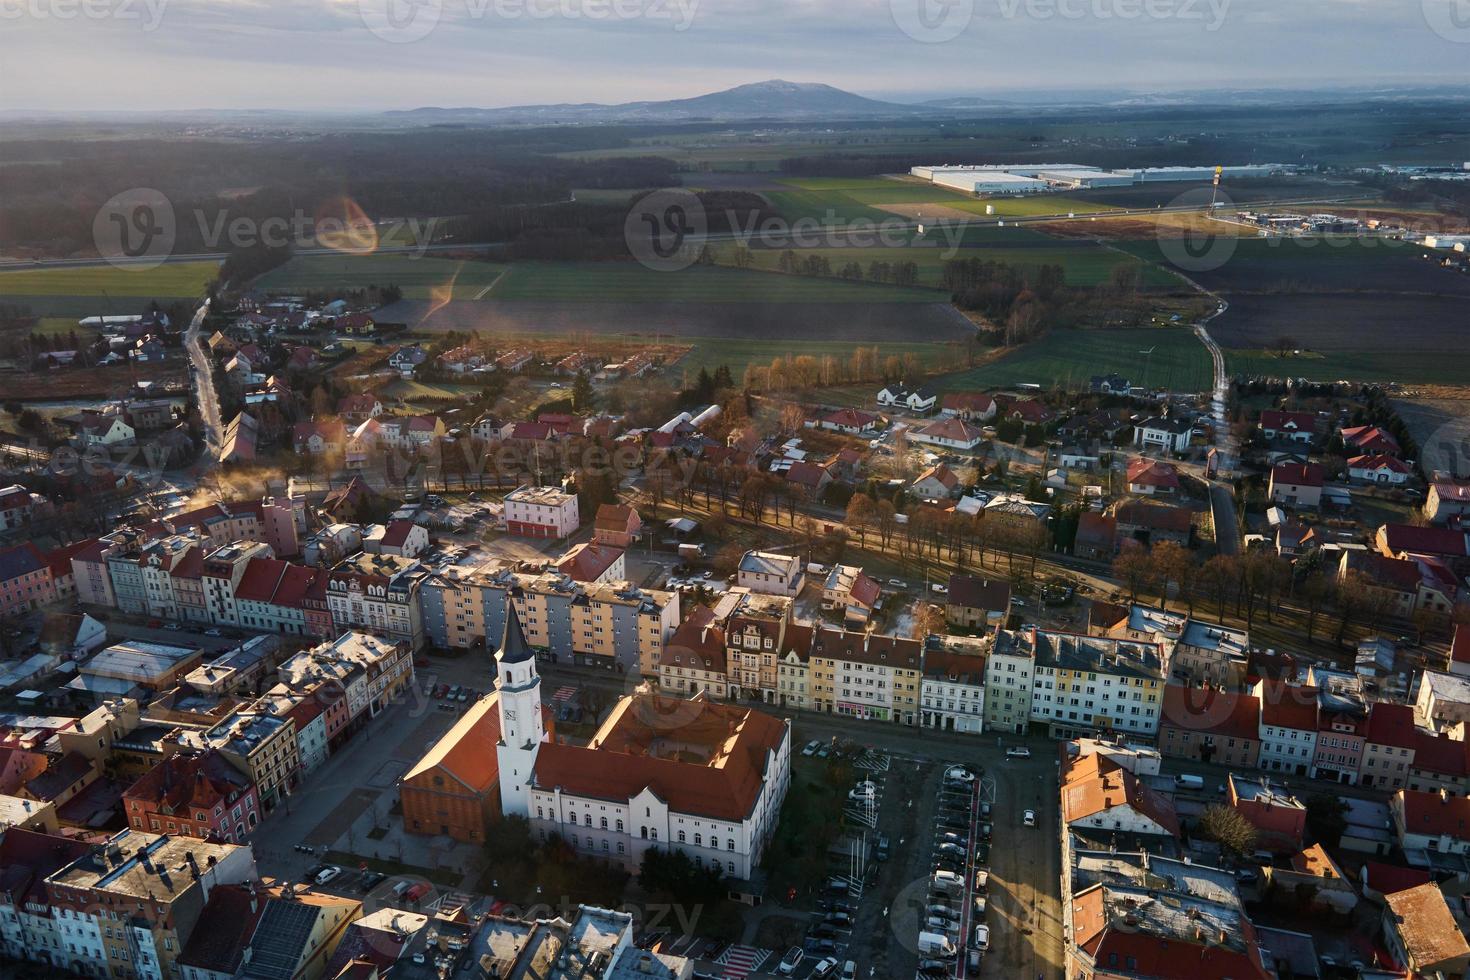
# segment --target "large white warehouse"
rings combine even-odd
[[[911,167],[910,174],[938,185],[981,196],[1001,196],[1040,193],[1050,191],[1126,186],[1141,182],[1195,182],[1213,180],[1215,167],[1161,167],[1124,170],[1106,170],[1092,166],[1058,163],[1054,164],[981,165],[932,165]],[[1224,177],[1263,177],[1293,169],[1290,165],[1276,164],[1225,166],[1222,171]]]

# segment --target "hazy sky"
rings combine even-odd
[[[1470,65],[1470,0],[0,0],[0,109],[378,108],[630,100],[682,97],[772,77],[825,82],[870,96],[901,99],[1025,89],[1135,88],[1156,91],[1226,86],[1312,86],[1348,83],[1465,83]]]

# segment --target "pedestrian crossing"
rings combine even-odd
[[[716,962],[724,968],[724,976],[730,980],[742,980],[761,966],[772,954],[770,950],[740,945],[731,945]]]

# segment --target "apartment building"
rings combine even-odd
[[[263,709],[236,710],[215,726],[198,736],[196,740],[201,746],[215,749],[237,769],[248,775],[254,785],[261,804],[266,810],[272,809],[298,783],[300,763],[294,721],[268,713]]]
[[[261,542],[238,541],[218,548],[204,555],[201,573],[201,586],[210,623],[241,625],[240,615],[236,600],[237,591],[253,558],[274,558],[270,545]],[[115,576],[114,587],[119,584]]]
[[[34,610],[54,600],[56,594],[49,564],[33,542],[26,542],[0,551],[0,617]]]
[[[557,487],[539,486],[521,486],[504,497],[504,521],[508,533],[521,536],[555,538],[564,538],[575,532],[580,524],[577,494],[567,492]]]
[[[415,650],[423,645],[425,638],[419,595],[420,589],[430,570],[415,560],[390,555],[361,553],[342,561],[331,569],[327,582],[327,603],[336,629],[359,629],[405,643]]]
[[[787,629],[792,625],[794,604],[788,596],[760,594],[743,585],[725,594],[715,608],[715,615],[724,627],[731,692],[741,692],[745,698],[757,698],[773,704],[779,690],[779,661],[786,650],[785,639]]]
[[[243,843],[259,821],[261,815],[254,786],[246,776],[213,749],[200,752],[181,752],[162,761],[122,793],[122,807],[129,826],[135,830],[203,838],[210,837],[233,843]]]
[[[1165,681],[1163,651],[1160,644],[1035,629],[1029,636],[1035,649],[1031,720],[1048,726],[1054,738],[1071,738],[1116,733],[1135,738],[1153,739],[1158,731]]]
[[[805,580],[805,568],[799,557],[760,551],[749,551],[744,554],[737,568],[737,584],[756,593],[792,597],[799,595]]]
[[[1030,722],[1033,694],[1032,689],[1035,670],[1035,647],[1028,636],[1018,631],[998,630],[986,662],[985,730],[1024,734]]]
[[[1359,785],[1382,790],[1400,790],[1407,785],[1410,777],[1417,740],[1413,706],[1375,701],[1369,708],[1367,725],[1364,737],[1358,780]]]
[[[658,677],[660,690],[682,697],[691,697],[705,691],[713,698],[723,699],[728,696],[729,683],[724,627],[715,621],[715,612],[706,606],[696,606],[665,644],[659,663]]]
[[[1317,691],[1313,688],[1294,686],[1268,681],[1259,681],[1252,692],[1260,701],[1261,713],[1258,729],[1261,742],[1258,766],[1263,770],[1284,772],[1297,775],[1306,775],[1315,754],[1318,731],[1318,712]]]
[[[817,625],[812,635],[810,661],[810,696],[814,710],[852,717],[916,726],[920,719],[922,645],[918,640],[848,631],[825,625]]]
[[[955,641],[960,638],[930,636],[925,644],[921,690],[921,726],[941,730],[978,734],[984,730],[986,657],[980,650],[967,651],[957,643],[945,644],[945,640]]]

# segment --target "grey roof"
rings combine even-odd
[[[520,663],[534,660],[534,652],[526,640],[513,602],[507,597],[505,625],[502,642],[496,657],[497,663]]]

